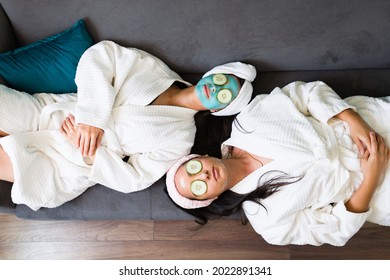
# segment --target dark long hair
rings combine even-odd
[[[190,152],[202,155],[206,154],[214,157],[221,158],[221,144],[230,137],[231,134],[232,124],[236,116],[236,115],[220,117],[214,116],[208,111],[200,111],[195,115],[196,133],[193,147]]]

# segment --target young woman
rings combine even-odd
[[[218,66],[206,73],[196,86],[191,85],[170,69],[159,59],[141,50],[122,47],[110,41],[102,41],[86,51],[81,58],[76,73],[77,94],[51,94],[43,93],[31,95],[13,90],[4,86],[0,86],[0,136],[0,179],[12,182],[12,198],[14,203],[27,205],[34,210],[44,207],[55,207],[78,196],[89,187],[97,183],[122,192],[132,192],[147,188],[164,175],[169,168],[176,160],[189,153],[194,141],[195,132],[194,115],[201,110],[210,110],[217,115],[237,114],[249,101],[252,93],[251,83],[256,75],[255,68],[251,65],[235,62]]]
[[[338,246],[344,245],[360,228],[367,221],[390,226],[390,168],[388,162],[390,155],[389,149],[390,139],[390,98],[374,98],[359,96],[351,97],[343,100],[328,86],[322,82],[303,83],[294,82],[281,89],[277,88],[268,95],[258,95],[236,118],[232,127],[231,137],[222,144],[223,160],[194,154],[182,158],[167,173],[167,190],[174,202],[191,213],[206,221],[210,215],[228,215],[243,208],[246,216],[256,231],[269,243],[281,245],[292,244],[305,244],[320,245],[326,243]]]

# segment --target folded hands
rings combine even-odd
[[[94,157],[96,150],[99,146],[101,142],[104,133],[103,129],[85,124],[80,123],[76,125],[75,118],[71,113],[65,119],[60,127],[60,131],[63,136],[75,147],[80,150],[83,157]]]

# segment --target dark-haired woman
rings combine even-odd
[[[252,83],[256,75],[256,69],[251,65],[238,62],[227,63],[215,67],[208,71],[196,85],[192,85],[183,79],[158,58],[139,49],[123,47],[111,41],[102,41],[89,48],[82,56],[78,65],[76,75],[77,93],[63,94],[40,93],[31,95],[0,85],[0,179],[13,182],[11,195],[14,203],[25,204],[34,210],[44,207],[55,207],[75,198],[88,188],[98,183],[118,191],[126,193],[143,190],[161,178],[178,159],[190,152],[195,134],[194,115],[199,111],[210,111],[216,115],[235,115],[252,99]]]
[[[388,164],[390,137],[390,99],[355,96],[343,100],[328,86],[322,82],[303,83],[296,81],[283,88],[277,88],[268,95],[259,95],[239,114],[233,124],[231,137],[223,143],[222,149],[223,159],[193,155],[182,158],[170,170],[167,175],[167,191],[175,203],[201,218],[207,219],[209,215],[228,215],[242,208],[253,227],[268,243],[281,245],[292,244],[306,244],[319,245],[327,243],[337,246],[344,245],[361,227],[367,221],[390,226],[390,169]]]

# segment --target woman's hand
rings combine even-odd
[[[363,119],[358,113],[351,109],[347,109],[335,116],[343,121],[347,122],[349,126],[351,136],[355,144],[357,145],[360,155],[362,155],[366,152],[366,148],[371,153],[371,143],[370,133],[375,132]]]
[[[361,166],[363,174],[363,180],[360,186],[347,202],[345,205],[348,211],[358,213],[364,212],[368,210],[371,199],[384,174],[390,157],[390,151],[385,142],[382,136],[381,136],[372,132],[370,134],[370,146],[365,151],[361,159]]]
[[[372,183],[373,185],[377,185],[381,179],[384,173],[388,163],[390,156],[390,151],[386,144],[385,140],[378,134],[371,132],[370,135],[371,146],[365,151],[361,159],[361,166],[363,174],[363,182]],[[371,150],[371,152],[368,151]]]
[[[81,153],[84,157],[88,157],[94,156],[96,150],[100,144],[103,136],[104,132],[101,128],[99,128],[85,124],[78,124],[76,127],[74,116],[70,114],[64,121],[61,127],[60,131],[72,145],[79,149]]]
[[[104,131],[102,129],[92,126],[85,124],[78,124],[77,128],[77,136],[76,134],[77,141],[81,154],[85,157],[89,156],[93,156],[95,154],[96,150],[100,144],[103,136]]]
[[[73,115],[71,114],[69,114],[69,116],[65,118],[65,119],[62,124],[60,130],[61,133],[74,147],[79,148],[76,136],[77,136],[77,127],[75,124],[75,119]]]

